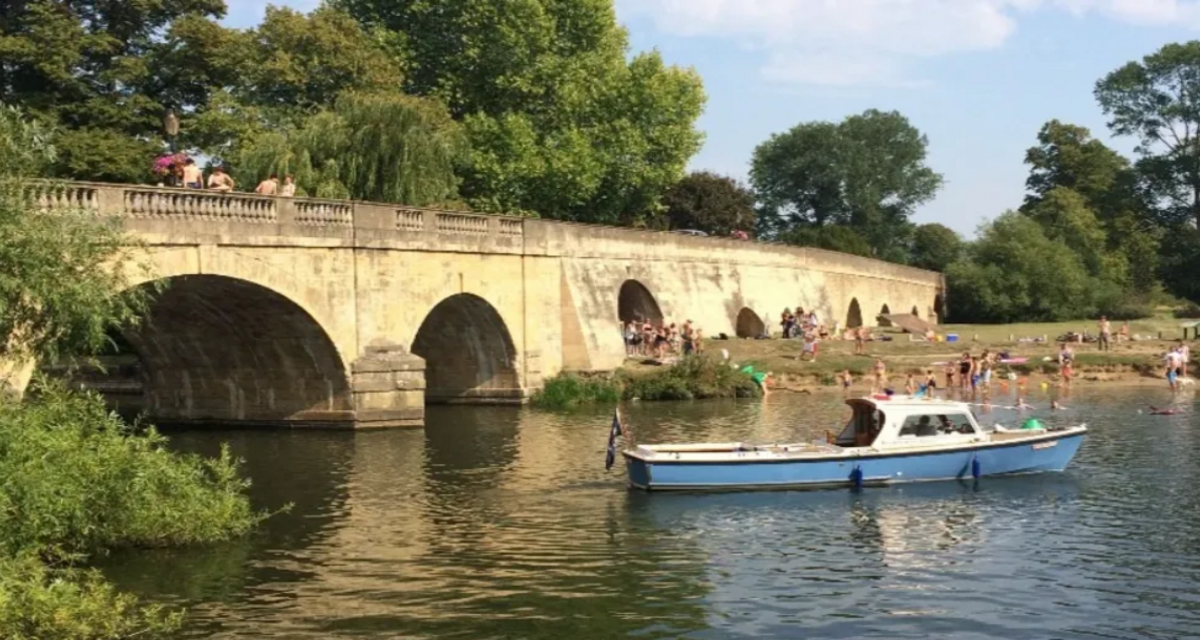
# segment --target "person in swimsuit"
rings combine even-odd
[[[885,389],[887,381],[886,370],[886,365],[882,358],[876,360],[873,368],[874,374],[874,391],[881,393]]]
[[[972,365],[972,359],[969,352],[964,352],[959,362],[960,385],[963,390],[967,389],[971,383]]]
[[[955,376],[957,369],[955,363],[950,362],[945,365],[944,371],[946,383],[946,389],[951,392],[954,388]]]

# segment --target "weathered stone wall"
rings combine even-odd
[[[626,281],[641,283],[667,322],[695,321],[710,336],[735,335],[738,316],[749,310],[775,331],[784,307],[815,309],[828,324],[846,324],[853,302],[868,325],[886,304],[892,312],[929,316],[942,289],[941,275],[842,254],[760,243],[373,204],[76,183],[43,187],[42,206],[79,208],[118,218],[141,243],[142,266],[134,283],[165,279],[170,287],[155,310],[153,323],[133,337],[147,369],[146,394],[153,412],[169,418],[395,426],[420,424],[424,402],[520,402],[546,378],[566,369],[603,370],[618,367],[625,356],[619,328],[619,292]]]

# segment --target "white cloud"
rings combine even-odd
[[[1114,20],[1143,25],[1177,25],[1200,27],[1200,0],[616,0],[621,16],[650,18],[659,30],[681,36],[733,39],[749,48],[765,50],[767,61],[762,70],[768,78],[783,81],[833,85],[874,84],[912,84],[912,80],[902,80],[904,65],[914,59],[954,53],[994,49],[1003,45],[1016,29],[1018,18],[1037,11],[1056,10],[1079,15],[1098,14]]]

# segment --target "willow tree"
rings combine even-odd
[[[331,109],[318,112],[291,130],[263,134],[245,143],[233,157],[233,170],[241,185],[251,185],[272,173],[295,176],[299,194],[418,205],[440,204],[456,198],[458,182],[454,169],[465,157],[468,147],[462,130],[440,103],[397,93],[347,93],[340,97]]]

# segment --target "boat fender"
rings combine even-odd
[[[851,473],[851,480],[855,489],[861,489],[863,485],[863,472],[860,465],[856,465],[854,469]]]
[[[971,469],[972,475],[975,480],[979,479],[981,475],[981,465],[977,457],[972,457]]]

